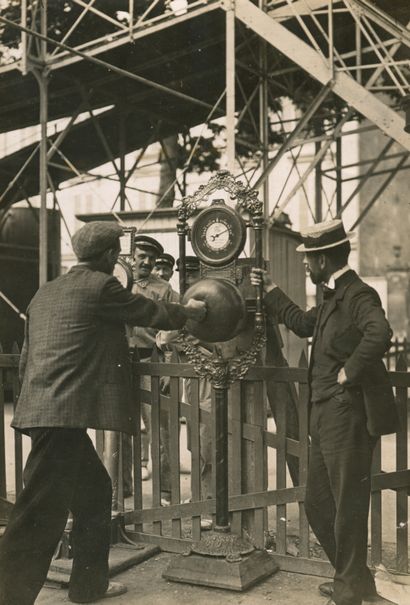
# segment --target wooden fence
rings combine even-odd
[[[410,360],[410,342],[405,338],[398,339],[397,337],[393,339],[392,344],[389,350],[385,356],[385,361],[388,369],[394,369],[398,362],[400,357],[405,359],[408,367]]]
[[[284,570],[328,576],[332,575],[331,567],[310,532],[304,509],[304,501],[308,462],[307,375],[306,360],[303,355],[298,368],[252,367],[243,381],[232,385],[229,408],[229,504],[232,531],[245,533],[257,547],[271,550]],[[133,438],[134,496],[120,505],[128,538],[156,544],[168,552],[184,552],[201,534],[201,516],[215,514],[215,499],[201,500],[201,473],[200,450],[201,423],[212,423],[213,414],[200,408],[200,383],[191,365],[177,362],[175,358],[168,364],[153,359],[150,363],[135,364],[136,375],[151,377],[151,390],[140,389],[139,401],[151,404],[152,436],[152,482],[142,482],[140,464],[141,434]],[[410,480],[408,465],[408,393],[410,378],[405,360],[402,356],[390,376],[395,389],[401,427],[396,436],[383,437],[375,452],[372,478],[370,556],[372,564],[382,562],[393,571],[408,572],[408,499]],[[266,383],[271,380],[295,384],[298,392],[299,440],[287,437],[285,401],[278,401],[276,408],[276,427],[266,416]],[[0,496],[6,497],[6,467],[10,465],[7,457],[13,457],[16,493],[22,489],[22,437],[15,432],[12,452],[5,452],[4,391],[0,387]],[[161,506],[160,436],[164,415],[167,419],[169,431],[169,452],[171,479],[171,506]],[[180,456],[182,418],[186,419],[190,429],[191,474],[181,489]],[[4,373],[13,374],[11,396],[15,401],[18,391],[17,366],[19,355],[0,355],[0,375],[3,384]],[[286,466],[286,457],[290,454],[299,458],[299,485],[291,485]],[[183,379],[191,379],[193,387],[189,403],[183,399]],[[383,536],[390,521],[388,511],[395,510],[394,527],[387,541]],[[161,394],[161,379],[170,376],[169,394]],[[96,444],[101,453],[103,446],[102,434],[97,434]],[[187,481],[189,502],[181,501],[186,499]]]

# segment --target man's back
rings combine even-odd
[[[102,316],[100,302],[103,288],[111,277],[105,273],[90,270],[87,266],[77,265],[66,274],[40,288],[29,306],[26,330],[26,341],[27,351],[22,353],[24,379],[13,425],[17,428],[26,428],[42,426],[89,427],[128,431],[134,430],[135,425],[129,419],[132,407],[130,400],[130,372],[124,323],[120,318]],[[118,407],[114,414],[114,405]]]

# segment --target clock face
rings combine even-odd
[[[199,214],[192,227],[191,236],[191,240],[192,246],[197,256],[204,262],[211,265],[222,265],[229,262],[238,256],[242,252],[246,238],[246,226],[240,215],[234,210],[221,202],[218,202],[205,209]]]

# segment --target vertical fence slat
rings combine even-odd
[[[276,430],[277,438],[276,461],[276,490],[286,488],[286,437],[287,433],[286,402],[278,399],[276,408],[277,412],[276,417]],[[276,532],[276,551],[280,554],[286,554],[287,546],[287,505],[277,505]]]
[[[398,571],[407,573],[408,571],[408,504],[408,487],[396,490],[396,535],[397,543],[396,562]],[[396,470],[404,470],[408,468],[408,439],[407,416],[407,401],[408,391],[407,387],[396,387],[396,400],[400,424],[396,439]],[[407,372],[407,361],[403,351],[399,357],[396,366],[396,371]]]
[[[0,367],[0,497],[7,498],[6,467],[6,457],[5,452],[6,448],[5,435],[5,417],[4,376],[4,370]],[[1,346],[0,351],[1,353]]]
[[[133,473],[133,494],[134,510],[141,510],[143,507],[142,487],[141,468],[142,447],[141,430],[141,396],[140,392],[141,388],[140,379],[136,372],[136,356],[134,351],[131,358],[133,370],[132,375],[132,387],[135,394],[135,411],[138,424],[136,432],[132,439]],[[134,524],[134,530],[139,532],[143,530],[142,524]]]
[[[18,431],[14,431],[14,441],[15,463],[15,485],[16,497],[20,494],[23,488],[23,459],[22,434]],[[12,370],[12,390],[13,410],[15,410],[20,389],[18,370],[17,368]]]
[[[170,459],[171,487],[171,504],[178,504],[180,501],[180,444],[179,403],[180,399],[179,378],[173,376],[170,380],[170,408],[165,421],[168,420],[169,454]],[[181,537],[181,519],[172,519],[172,535],[177,538]],[[174,351],[170,362],[177,363],[177,355]]]
[[[201,500],[201,479],[200,456],[200,400],[199,395],[200,391],[199,378],[191,378],[185,380],[185,389],[187,401],[190,405],[190,417],[186,419],[187,423],[187,430],[189,433],[189,445],[191,453],[191,499],[194,503]],[[192,516],[192,539],[195,541],[199,540],[201,531],[200,526],[201,516]]]
[[[262,491],[265,484],[265,475],[266,469],[263,464],[264,454],[264,444],[263,433],[265,426],[265,405],[263,397],[263,390],[261,381],[241,381],[240,392],[244,421],[260,429],[254,432],[260,434],[253,440],[246,440],[243,444],[243,493],[251,493],[255,491]],[[253,544],[258,548],[264,548],[264,537],[266,507],[260,507],[255,509],[251,509],[242,514],[243,525],[248,532]]]
[[[300,383],[299,386],[299,484],[306,486],[307,480],[309,446],[308,429],[308,387],[306,383]],[[300,541],[299,548],[300,555],[303,557],[309,557],[309,525],[305,510],[304,503],[299,503],[299,537]],[[299,362],[299,368],[307,368],[307,360],[305,352],[303,350]]]
[[[371,492],[371,563],[376,566],[382,562],[382,495],[380,490]],[[376,445],[373,455],[372,466],[372,475],[381,473],[381,440],[379,440]]]
[[[230,495],[238,495],[242,493],[242,409],[240,393],[240,384],[234,383],[231,388],[230,397],[230,422],[231,430],[230,453],[229,461],[230,461],[229,473],[230,481]],[[241,535],[242,527],[242,511],[234,511],[231,515],[231,530],[235,533]]]
[[[263,435],[266,428],[267,419],[265,403],[266,399],[266,394],[264,389],[263,382],[259,381],[254,384],[254,403],[252,413],[252,419],[254,426],[258,427],[254,444],[255,475],[253,488],[255,492],[261,492],[266,490],[267,480],[267,462]],[[265,529],[266,515],[267,511],[266,508],[260,508],[255,510],[254,525],[255,534],[254,535],[254,543],[257,548],[263,549],[265,545]]]
[[[160,507],[161,503],[161,491],[160,468],[160,387],[160,380],[159,376],[151,376],[151,448],[152,470],[152,501],[153,507]],[[162,534],[162,521],[155,521],[153,524],[154,533]],[[151,358],[152,362],[158,362],[158,356],[155,351]]]

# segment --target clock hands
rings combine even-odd
[[[227,228],[215,234],[211,234],[211,236],[210,236],[212,240],[213,241],[221,235],[230,230]]]

